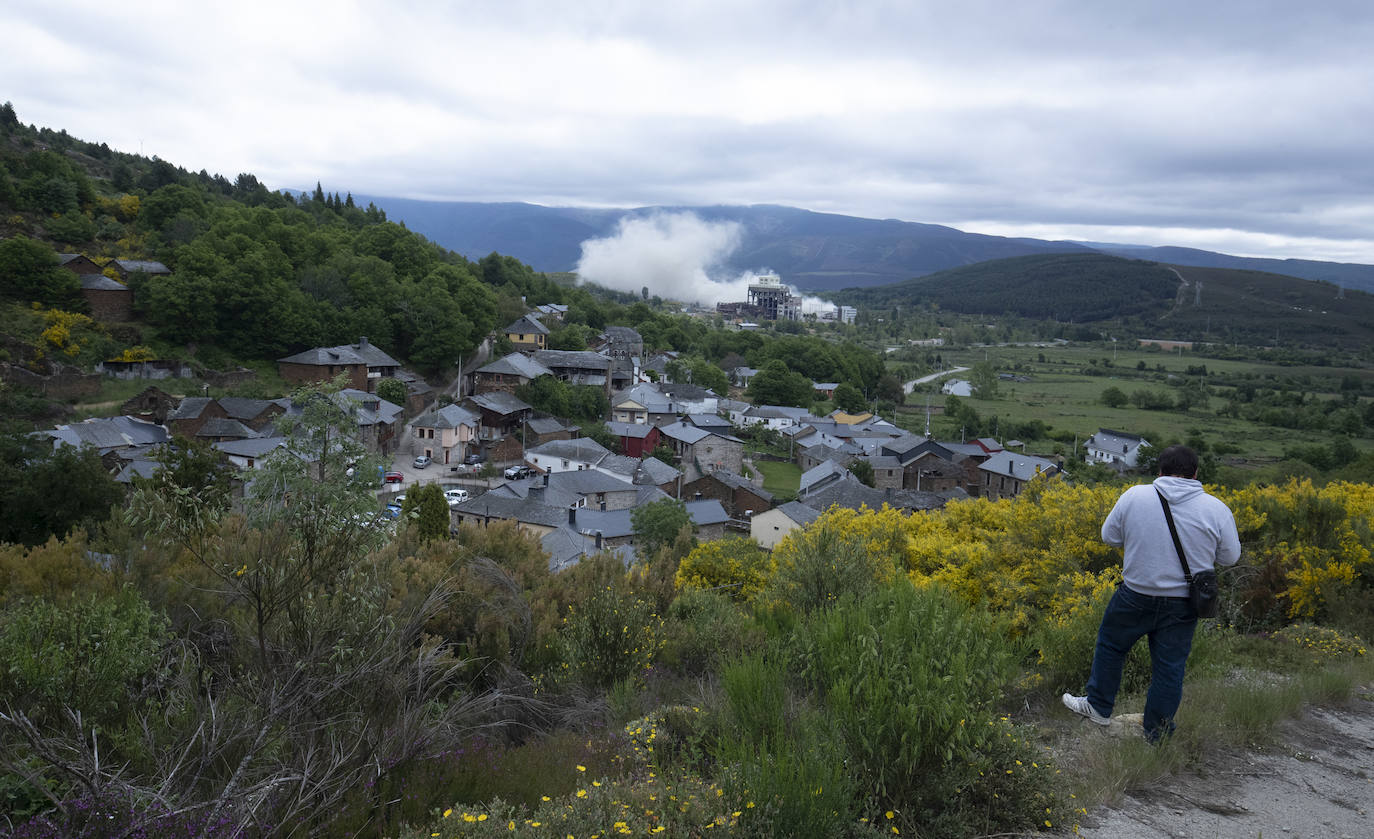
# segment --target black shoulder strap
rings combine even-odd
[[[1182,566],[1187,583],[1191,586],[1194,581],[1179,537],[1169,503],[1158,489],[1155,490],[1160,500],[1176,550]]]

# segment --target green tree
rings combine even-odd
[[[404,408],[407,402],[408,393],[406,385],[398,379],[386,377],[379,380],[376,386],[376,394],[381,398],[396,405]]]
[[[848,469],[860,482],[869,487],[875,487],[875,477],[872,465],[867,460],[857,459],[848,466]]]
[[[121,501],[123,493],[104,466],[97,451],[90,447],[76,448],[62,443],[55,448],[51,439],[32,437],[19,431],[0,435],[0,511],[0,542],[38,545],[54,536],[63,537],[78,528],[91,526],[108,518],[113,506]]]
[[[982,399],[995,399],[998,394],[999,383],[995,367],[988,361],[976,363],[970,371],[970,382],[976,397]]]
[[[419,537],[426,541],[448,537],[451,524],[449,509],[441,487],[436,483],[422,485],[409,491],[402,508],[402,517],[416,521]]]
[[[905,402],[906,394],[902,383],[896,376],[888,374],[879,378],[876,388],[876,395],[878,400],[895,405],[900,405]]]
[[[722,368],[699,356],[694,356],[686,360],[692,384],[709,389],[719,395],[723,396],[728,394],[729,378]]]
[[[80,281],[75,274],[58,266],[58,260],[54,251],[42,243],[18,234],[11,238],[0,242],[0,298],[25,302],[33,301],[61,308],[69,308],[80,299]]]
[[[639,555],[646,560],[655,556],[662,548],[671,545],[683,528],[691,526],[691,520],[683,501],[669,498],[636,507],[631,514],[631,522]]]
[[[775,359],[767,362],[752,379],[748,391],[751,401],[759,405],[774,405],[804,407],[810,405],[814,392],[812,384],[805,376],[790,370],[785,362]]]
[[[864,411],[867,406],[863,393],[847,382],[842,382],[834,389],[833,400],[837,407],[848,413],[858,413]]]
[[[1120,408],[1125,406],[1129,401],[1129,397],[1119,388],[1115,386],[1109,386],[1101,392],[1100,401],[1105,405],[1112,408]]]

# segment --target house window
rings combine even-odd
[[[415,433],[417,438],[424,438],[424,429],[420,428],[416,428]]]

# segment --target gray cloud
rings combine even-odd
[[[663,4],[509,2],[486,4],[414,0],[380,6],[359,2],[241,3],[228,7],[132,0],[114,6],[92,0],[13,0],[0,9],[0,27],[9,34],[0,69],[20,118],[229,176],[251,170],[269,184],[416,197],[606,206],[778,203],[825,211],[939,223],[985,232],[1197,246],[1257,255],[1374,260],[1374,171],[1367,137],[1374,123],[1373,9],[1365,2],[1160,2],[1127,6],[1072,0],[932,4],[895,0],[842,4],[797,0]]]

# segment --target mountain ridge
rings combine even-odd
[[[741,244],[722,267],[737,272],[768,268],[805,291],[826,292],[846,288],[884,285],[988,260],[1048,253],[1099,253],[1180,265],[1258,270],[1374,292],[1374,265],[1295,259],[1243,257],[1190,248],[1046,240],[973,233],[938,224],[825,213],[773,204],[740,205],[652,206],[629,208],[552,207],[522,202],[454,202],[358,195],[357,200],[374,203],[392,218],[441,245],[475,259],[493,251],[512,255],[538,270],[551,272],[575,270],[583,241],[614,235],[621,218],[641,218],[658,213],[692,213],[707,221],[730,221],[741,225]]]

